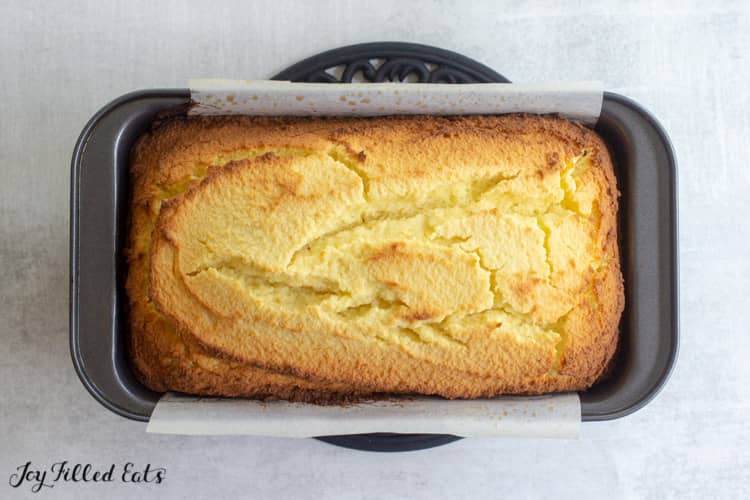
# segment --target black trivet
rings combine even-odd
[[[300,61],[279,73],[271,79],[299,82],[336,83],[350,83],[357,73],[361,74],[362,82],[406,82],[415,80],[421,83],[510,83],[508,79],[479,62],[453,52],[429,46],[409,43],[393,42],[375,42],[348,46],[324,52]]]

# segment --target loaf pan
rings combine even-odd
[[[157,113],[189,104],[189,90],[141,90],[125,95],[102,108],[84,128],[76,144],[72,160],[71,198],[70,297],[70,349],[75,369],[87,390],[102,404],[119,415],[140,421],[147,421],[160,395],[144,387],[133,375],[127,357],[126,298],[124,288],[125,263],[122,251],[126,237],[129,153],[136,139],[148,130]],[[580,395],[583,421],[609,420],[630,414],[648,403],[665,383],[675,360],[678,343],[678,295],[676,165],[670,141],[662,128],[650,114],[632,100],[606,91],[599,121],[595,129],[605,140],[613,156],[620,192],[620,241],[626,297],[619,348],[608,376]]]
[[[137,138],[148,130],[156,113],[189,104],[188,90],[148,90],[125,95],[99,110],[82,131],[73,155],[71,189],[71,263],[70,342],[73,363],[84,385],[95,398],[115,413],[137,420],[148,420],[160,394],[146,388],[133,376],[127,359],[126,300],[124,289],[125,262],[121,250],[125,244],[128,197],[128,170],[129,152]],[[620,345],[611,371],[605,379],[580,394],[583,421],[612,419],[626,415],[645,405],[664,384],[675,360],[678,340],[676,165],[669,139],[654,118],[633,101],[617,94],[605,93],[602,111],[596,130],[604,139],[611,151],[621,192],[620,213],[622,268],[625,282],[626,304],[621,325]]]

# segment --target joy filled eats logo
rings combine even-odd
[[[29,487],[32,492],[36,493],[45,488],[52,488],[59,483],[109,483],[117,481],[124,483],[141,484],[145,483],[160,484],[166,479],[166,469],[153,467],[150,463],[141,468],[129,461],[122,465],[112,464],[107,467],[96,467],[91,464],[70,463],[66,461],[56,462],[46,469],[36,467],[29,461],[24,464],[18,466],[15,472],[10,475],[9,482],[10,486],[16,488],[24,486]]]

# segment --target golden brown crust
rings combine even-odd
[[[139,141],[132,158],[133,195],[127,288],[131,309],[131,359],[138,375],[150,388],[202,394],[312,400],[381,392],[436,394],[454,398],[586,389],[605,369],[614,352],[624,299],[617,241],[617,192],[613,168],[605,145],[594,132],[559,118],[510,115],[498,117],[398,117],[371,119],[194,118],[171,121]]]

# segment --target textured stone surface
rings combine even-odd
[[[28,490],[8,487],[9,474],[28,460],[45,467],[59,460],[105,465],[130,461],[167,467],[166,481],[160,485],[100,484],[60,484],[43,492],[46,498],[202,497],[242,495],[298,499],[342,496],[348,498],[479,498],[486,497],[629,498],[748,497],[750,493],[750,364],[746,363],[750,345],[750,269],[746,247],[750,209],[750,172],[745,163],[750,154],[750,5],[746,2],[600,2],[587,7],[578,2],[474,2],[463,8],[452,2],[230,2],[178,3],[137,1],[111,3],[78,1],[0,3],[0,173],[0,376],[2,391],[0,406],[0,498],[32,496]],[[77,135],[88,118],[107,101],[136,88],[183,87],[189,77],[265,78],[303,57],[341,45],[376,40],[402,40],[438,45],[476,58],[514,80],[601,79],[607,88],[634,98],[655,113],[671,135],[678,155],[680,180],[682,342],[679,362],[665,391],[641,412],[617,421],[584,425],[578,441],[502,440],[465,440],[434,450],[385,456],[339,449],[317,441],[258,438],[195,438],[145,435],[145,424],[127,421],[103,409],[84,390],[73,371],[68,352],[68,242],[69,158]]]

